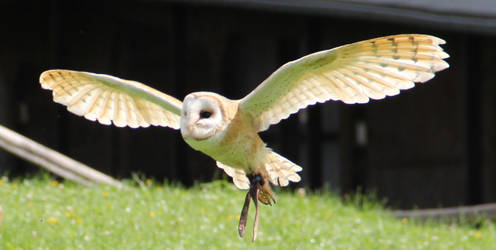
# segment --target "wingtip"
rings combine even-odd
[[[48,83],[47,79],[53,70],[47,70],[43,72],[40,75],[39,79],[39,83],[40,83],[42,88],[45,89],[51,89],[49,84]]]
[[[445,40],[435,36],[430,36],[433,40],[433,42],[439,45],[443,45],[447,43],[446,42]]]
[[[437,45],[441,45],[446,44],[446,41],[443,39],[433,35],[421,34],[413,34],[410,36],[419,37],[419,36],[422,37],[429,39],[433,44]]]
[[[450,67],[450,65],[448,63],[443,60],[441,60],[441,61],[433,66],[433,68],[434,72],[438,72],[446,69]]]
[[[53,86],[51,84],[52,81],[50,80],[51,76],[55,73],[57,73],[61,74],[63,72],[67,72],[71,70],[57,69],[49,69],[51,70],[46,70],[41,73],[39,77],[39,83],[40,83],[42,88],[52,90],[53,88]]]

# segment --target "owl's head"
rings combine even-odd
[[[217,94],[209,92],[196,92],[186,96],[183,103],[180,126],[182,136],[186,139],[193,139],[199,141],[208,139],[215,135],[226,127],[228,122],[226,118],[225,109],[224,107],[227,99]]]

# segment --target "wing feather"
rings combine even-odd
[[[237,188],[242,189],[249,189],[250,185],[250,182],[244,171],[244,170],[228,166],[218,161],[217,162],[217,166],[225,171],[225,172],[228,176],[232,177],[233,182]]]
[[[107,93],[106,97],[108,97],[104,100],[104,104],[102,107],[102,114],[98,117],[98,121],[102,124],[106,125],[110,125],[114,117],[116,103],[115,101],[115,97],[117,94],[116,92],[106,91]]]
[[[313,104],[332,100],[340,100],[347,104],[366,103],[371,99],[379,99],[399,94],[401,90],[408,89],[414,87],[416,82],[424,82],[433,78],[435,72],[443,70],[450,66],[443,60],[450,56],[439,46],[445,43],[442,39],[433,36],[412,34],[383,37],[350,44],[333,49],[314,53],[283,65],[254,90],[240,101],[240,108],[257,120],[258,131],[264,131],[271,125],[276,123],[301,109]]]
[[[89,120],[94,121],[96,121],[97,116],[96,115],[99,100],[100,100],[103,90],[98,88],[97,88],[95,89],[94,89],[88,100],[88,105],[85,112],[84,117]]]
[[[115,126],[119,127],[123,127],[127,124],[127,120],[124,114],[123,115],[125,107],[124,105],[123,107],[123,101],[120,92],[117,92],[115,98],[115,102],[113,118],[113,122]]]
[[[141,83],[122,79],[108,75],[85,72],[66,70],[50,70],[43,72],[40,76],[40,81],[42,88],[53,90],[53,98],[55,102],[65,105],[69,111],[77,115],[82,116],[89,120],[94,121],[98,120],[99,123],[109,125],[112,123],[116,126],[121,127],[128,126],[132,128],[143,127],[147,127],[151,125],[160,126],[167,126],[175,129],[179,129],[179,124],[182,105],[182,102],[173,97],[160,92]]]

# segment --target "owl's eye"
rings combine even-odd
[[[211,112],[207,111],[201,111],[200,114],[200,119],[204,119],[209,118],[212,114]]]

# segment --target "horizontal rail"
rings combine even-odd
[[[475,219],[480,217],[491,218],[496,218],[496,203],[488,203],[486,204],[482,204],[470,206],[452,207],[445,208],[427,209],[401,210],[393,211],[392,215],[397,218],[409,218],[423,220],[430,220],[428,219],[437,220],[458,220],[462,218],[465,219]]]
[[[0,125],[0,147],[13,154],[19,157],[43,168],[59,176],[87,186],[91,185],[95,183],[104,184],[120,187],[123,185],[120,182],[86,165],[38,143],[11,130],[5,127]]]

